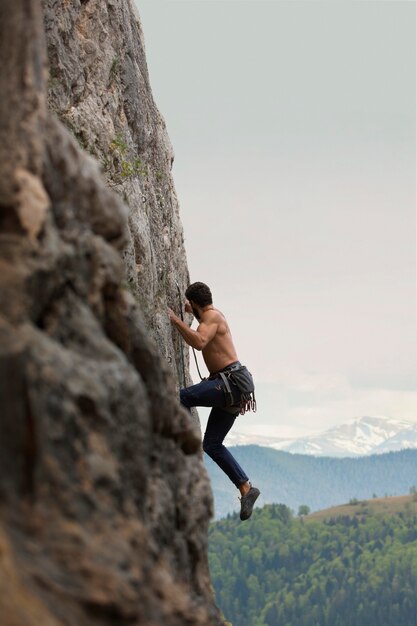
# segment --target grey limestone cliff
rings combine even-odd
[[[202,462],[199,429],[177,402],[178,377],[181,373],[179,353],[166,316],[166,306],[176,299],[175,279],[183,287],[188,279],[182,233],[171,175],[172,152],[163,121],[155,106],[149,86],[140,25],[129,0],[44,1],[43,10],[38,0],[3,0],[0,6],[0,52],[2,60],[0,114],[0,568],[0,623],[5,626],[91,626],[100,625],[175,626],[212,626],[223,623],[212,597],[207,562],[207,529],[212,510],[211,492]]]
[[[183,233],[171,171],[174,155],[164,122],[154,102],[149,82],[141,25],[133,4],[127,0],[90,0],[67,3],[54,0],[44,0],[45,18],[50,74],[48,86],[49,104],[76,138],[82,148],[94,156],[100,164],[108,183],[130,208],[128,240],[124,250],[128,286],[140,303],[147,325],[161,353],[177,369],[180,379],[183,375],[179,354],[178,335],[172,333],[166,314],[167,302],[177,308],[176,280],[183,291],[189,279],[183,242]]]

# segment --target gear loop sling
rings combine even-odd
[[[227,407],[231,407],[238,406],[241,416],[248,411],[256,412],[257,408],[253,378],[251,374],[247,368],[239,362],[237,362],[228,366],[222,370],[210,376],[209,379],[219,378],[223,381],[225,388],[225,394],[227,403]],[[240,404],[236,405],[230,382],[238,388],[240,393]]]

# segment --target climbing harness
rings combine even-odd
[[[219,371],[210,375],[209,380],[220,378],[224,384],[225,388],[225,394],[228,408],[238,408],[241,415],[249,411],[256,412],[257,408],[254,385],[252,376],[248,369],[238,361],[236,361]],[[240,402],[237,406],[230,382],[239,389],[240,397]]]

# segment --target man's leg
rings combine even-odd
[[[209,406],[213,407],[208,420],[206,431],[203,441],[203,449],[219,466],[242,493],[243,496],[249,489],[248,477],[231,454],[223,444],[224,439],[233,425],[238,414],[238,410],[233,414],[224,410],[225,398],[222,381],[218,379],[204,380],[197,384],[180,390],[180,402],[187,408],[194,406]]]
[[[223,444],[224,439],[233,425],[239,412],[238,408],[233,414],[225,410],[225,396],[222,382],[218,379],[204,380],[197,384],[181,390],[180,395],[181,404],[188,409],[197,406],[213,407],[208,420],[206,432],[203,441],[203,449],[219,466],[240,491],[241,495],[241,509],[240,516],[243,521],[250,517],[255,502],[260,493],[257,488],[252,487],[246,474],[231,454]]]
[[[209,407],[225,407],[225,399],[222,382],[218,379],[212,380],[204,380],[199,383],[180,390],[180,402],[184,407],[188,408],[200,406]]]
[[[203,449],[218,465],[235,485],[239,489],[245,491],[244,486],[249,480],[247,475],[227,448],[223,445],[223,441],[233,425],[235,421],[237,414],[231,414],[219,408],[213,408],[209,417],[206,430],[203,441]]]

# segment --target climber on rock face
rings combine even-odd
[[[169,308],[169,320],[178,330],[187,344],[193,348],[201,351],[210,376],[197,384],[180,390],[180,403],[188,409],[198,406],[212,407],[203,441],[203,449],[219,466],[241,492],[241,504],[240,519],[245,520],[251,516],[254,504],[260,493],[259,489],[252,486],[247,475],[223,443],[225,437],[232,427],[238,414],[243,414],[248,410],[256,410],[253,381],[250,372],[239,362],[228,323],[222,313],[213,306],[211,290],[203,283],[197,282],[190,285],[186,291],[185,311],[193,314],[200,324],[194,331]]]

